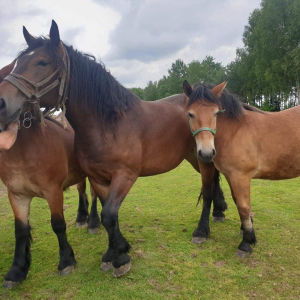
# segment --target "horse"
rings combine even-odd
[[[272,113],[264,112],[256,108],[243,104],[225,89],[226,81],[214,87],[201,84],[191,87],[188,82],[184,82],[183,87],[185,93],[189,100],[188,109],[191,129],[196,141],[198,158],[203,162],[208,163],[206,169],[210,168],[209,162],[213,162],[215,166],[225,177],[230,187],[232,196],[236,204],[241,221],[241,228],[243,232],[243,238],[236,253],[237,257],[248,257],[253,251],[251,245],[257,243],[253,225],[253,221],[251,217],[250,186],[252,179],[259,179],[278,180],[294,178],[300,176],[300,152],[296,149],[300,148],[300,134],[297,129],[297,125],[300,119],[300,105],[280,112]],[[204,198],[205,203],[211,202],[211,193],[207,192]],[[205,179],[208,186],[213,183],[212,177]]]
[[[94,233],[100,225],[100,221],[97,211],[97,197],[91,188],[92,200],[91,214],[88,218],[88,202],[86,192],[86,177],[74,155],[74,132],[69,125],[65,130],[61,123],[52,118],[47,118],[44,126],[32,120],[30,128],[24,128],[25,122],[20,122],[20,129],[12,132],[15,136],[11,145],[2,147],[0,157],[0,177],[7,188],[9,198],[15,217],[15,227],[16,239],[15,254],[12,266],[6,275],[3,284],[4,288],[12,288],[26,278],[30,265],[30,244],[31,238],[29,225],[27,226],[31,201],[33,197],[46,198],[51,211],[51,225],[59,241],[60,259],[58,267],[60,275],[66,275],[72,271],[76,262],[73,251],[67,240],[66,231],[66,226],[63,213],[63,189],[77,183],[77,187],[79,195],[79,204],[76,222],[78,228],[88,221],[88,227],[90,232]],[[0,70],[0,80],[11,72],[15,62]],[[0,140],[7,138],[2,135],[11,132],[7,130],[0,133]]]
[[[113,276],[118,277],[127,273],[131,265],[131,259],[128,253],[131,247],[122,234],[119,227],[118,212],[123,201],[138,177],[143,176],[150,176],[167,172],[175,168],[185,159],[199,172],[198,160],[194,152],[196,144],[191,134],[186,114],[186,96],[182,94],[173,96],[154,102],[143,101],[120,84],[105,68],[102,64],[96,62],[90,55],[86,55],[61,41],[57,24],[52,20],[49,37],[34,38],[23,26],[23,34],[28,46],[16,59],[14,69],[0,85],[0,121],[7,125],[20,118],[30,105],[36,108],[43,107],[45,115],[61,107],[75,132],[75,153],[82,169],[88,176],[92,186],[102,203],[101,221],[108,234],[108,249],[102,257],[101,270],[106,271],[113,268]],[[223,210],[227,207],[219,184],[219,174],[217,170],[214,176],[216,180],[213,189],[215,210],[224,218]],[[209,217],[210,210],[204,209],[198,226],[200,230]],[[193,234],[195,240],[207,237],[209,233],[196,230]]]

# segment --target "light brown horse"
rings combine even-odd
[[[226,81],[212,89],[205,85],[199,85],[192,88],[186,81],[183,86],[185,93],[189,99],[189,112],[191,129],[195,137],[199,159],[205,162],[213,162],[216,167],[226,178],[231,189],[232,196],[237,206],[241,221],[243,232],[243,239],[238,248],[237,255],[241,257],[249,255],[252,251],[251,244],[257,243],[250,214],[251,210],[250,199],[250,187],[251,179],[262,179],[277,180],[294,178],[300,176],[300,134],[297,125],[300,121],[300,106],[294,107],[281,112],[267,113],[243,104],[236,99],[224,89]],[[212,182],[211,174],[204,179],[207,183]],[[209,171],[210,165],[204,165],[205,168]],[[215,134],[211,131],[217,130]]]
[[[74,155],[74,132],[69,124],[65,130],[60,123],[52,119],[46,119],[45,126],[32,121],[31,128],[24,128],[22,121],[18,131],[18,124],[14,123],[9,125],[7,130],[0,133],[0,177],[8,189],[8,196],[15,215],[15,225],[16,243],[14,260],[11,268],[5,277],[4,287],[10,288],[26,278],[30,263],[30,232],[28,221],[30,204],[33,197],[46,198],[51,211],[51,221],[52,227],[58,238],[60,251],[60,261],[58,267],[61,275],[65,275],[72,271],[76,262],[72,249],[67,240],[66,232],[66,226],[63,213],[63,189],[77,183],[79,195],[79,205],[77,219],[77,226],[87,223],[88,207],[86,188],[85,175],[79,165],[78,161]],[[88,225],[93,232],[100,225],[97,210],[97,198],[92,189],[93,205]],[[0,79],[9,74],[15,63],[9,65],[0,70]]]
[[[102,258],[101,270],[107,270],[113,266],[115,276],[121,276],[130,270],[129,244],[120,232],[118,217],[118,211],[127,194],[139,176],[148,176],[162,173],[175,169],[185,158],[199,171],[198,161],[194,153],[195,143],[188,126],[185,95],[177,95],[159,101],[151,102],[142,101],[118,83],[103,66],[88,56],[81,53],[61,42],[57,25],[53,20],[50,32],[50,39],[33,38],[24,27],[23,32],[28,48],[18,56],[13,72],[0,85],[0,121],[8,124],[16,120],[27,110],[23,107],[29,106],[66,109],[66,116],[75,131],[75,151],[84,172],[89,176],[91,184],[103,205],[101,220],[108,233],[109,239],[109,248]],[[195,238],[206,238],[209,234],[207,226],[202,225],[209,219],[210,209],[204,208],[197,230],[193,233]],[[215,203],[224,218],[223,212],[226,206],[219,184],[219,176],[217,171],[213,191]]]

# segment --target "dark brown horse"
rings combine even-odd
[[[187,116],[185,95],[177,95],[159,101],[151,102],[142,101],[118,83],[103,66],[90,57],[79,52],[61,42],[57,25],[53,20],[50,32],[50,39],[32,37],[24,27],[24,36],[29,47],[18,56],[13,72],[0,84],[0,121],[7,125],[22,116],[29,105],[50,108],[66,108],[66,116],[75,131],[75,151],[84,173],[88,175],[92,186],[102,202],[101,220],[108,233],[109,239],[109,248],[102,258],[101,270],[107,270],[113,266],[115,276],[121,276],[130,270],[129,244],[119,230],[118,211],[127,194],[138,177],[154,175],[170,171],[186,159],[199,171],[198,161],[194,153],[195,142],[190,132]],[[224,217],[222,212],[226,206],[219,184],[219,177],[217,172],[213,191],[216,211]],[[206,230],[210,211],[207,207],[203,210],[198,229],[193,233],[196,239],[206,238],[210,234]]]
[[[238,248],[237,256],[242,257],[248,256],[252,251],[251,244],[257,243],[250,214],[251,210],[250,197],[250,187],[251,179],[262,179],[277,180],[294,178],[300,176],[300,136],[297,124],[300,119],[300,106],[276,113],[266,113],[255,108],[243,104],[225,90],[226,82],[212,88],[205,85],[198,85],[193,88],[185,81],[184,90],[189,99],[189,110],[191,129],[195,137],[199,159],[206,162],[213,162],[218,170],[225,175],[231,189],[232,196],[237,206],[241,222],[241,228],[243,232],[243,239]],[[213,182],[212,177],[207,176],[205,180],[209,191],[209,183]],[[212,197],[208,192],[203,202],[210,202]],[[209,171],[210,165],[204,165]]]
[[[79,205],[77,219],[77,225],[86,224],[88,215],[88,204],[87,200],[85,176],[74,155],[74,132],[69,125],[65,130],[60,123],[51,118],[44,121],[46,126],[33,122],[30,128],[25,128],[15,123],[10,124],[7,130],[0,133],[0,177],[8,189],[8,196],[15,215],[15,222],[16,244],[14,261],[12,266],[5,277],[4,287],[12,287],[21,281],[25,279],[30,265],[30,233],[28,225],[29,210],[32,197],[46,198],[51,211],[51,221],[52,227],[58,238],[60,250],[60,261],[58,267],[61,275],[65,275],[71,271],[76,263],[72,249],[67,240],[65,220],[63,214],[63,189],[77,183],[79,195]],[[91,189],[93,199],[91,212],[88,227],[93,233],[100,224],[99,217],[97,213],[97,198]],[[0,70],[0,81],[11,71],[15,63]]]

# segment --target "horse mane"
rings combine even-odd
[[[102,63],[97,62],[94,56],[83,53],[64,43],[63,44],[67,51],[70,59],[70,79],[68,97],[73,101],[89,107],[93,113],[95,113],[102,124],[102,130],[106,122],[110,123],[115,127],[121,116],[137,102],[139,101],[139,98],[130,91],[121,85],[106,69]],[[65,67],[61,57],[59,57],[57,49],[49,39],[42,36],[36,39],[35,43],[20,53],[19,56],[25,53],[27,53],[39,47],[44,46],[46,52],[61,71]]]
[[[231,94],[225,89],[222,93],[220,98],[218,98],[210,91],[215,85],[202,83],[194,85],[193,90],[189,98],[189,105],[197,101],[202,100],[206,102],[211,103],[218,105],[221,109],[226,109],[225,115],[232,119],[238,119],[244,115],[243,103]]]
[[[268,112],[263,111],[260,109],[251,105],[244,103],[242,103],[243,108],[246,110],[255,112],[263,114],[267,114]]]

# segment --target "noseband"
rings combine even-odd
[[[214,136],[216,133],[216,128],[215,130],[209,127],[202,127],[194,131],[193,130],[190,122],[189,120],[190,129],[192,133],[193,137],[194,137],[199,133],[203,131],[208,131],[212,133]],[[216,114],[220,113],[225,112],[225,110],[219,110]]]
[[[65,114],[65,103],[67,99],[68,88],[70,76],[70,61],[69,56],[65,47],[61,43],[63,50],[63,58],[64,68],[60,74],[59,69],[57,69],[48,77],[42,81],[38,82],[38,83],[31,81],[19,74],[12,72],[7,76],[3,80],[10,82],[12,84],[27,97],[27,99],[33,107],[35,118],[38,122],[42,122],[44,125],[44,117],[52,114],[61,108]],[[40,98],[47,93],[53,89],[59,85],[59,94],[57,103],[54,107],[45,109],[45,111],[41,112],[40,107]],[[28,110],[24,115],[24,121],[30,122],[30,126],[22,124],[27,128],[31,126],[31,118],[28,118]],[[50,84],[44,88],[40,90],[39,89],[50,81],[56,74],[60,75]],[[19,80],[22,80],[29,84],[34,89],[34,93],[23,83]]]

